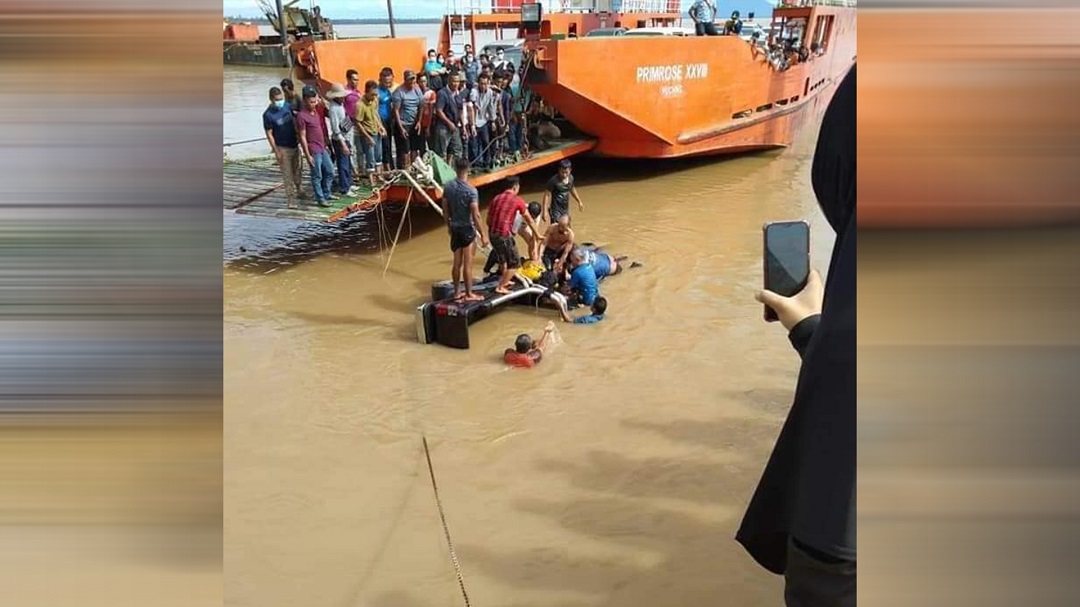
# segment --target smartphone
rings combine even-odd
[[[809,224],[804,221],[782,221],[768,223],[763,226],[764,240],[764,288],[783,296],[792,296],[799,292],[806,286],[809,274]],[[764,318],[767,322],[774,322],[778,320],[776,312],[765,305]]]

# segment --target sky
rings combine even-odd
[[[386,4],[384,0],[322,0],[315,3],[322,7],[322,14],[331,20],[335,18],[384,18],[386,14]],[[448,6],[448,0],[397,0],[392,3],[396,18],[440,18],[445,12]],[[755,11],[760,18],[768,15],[772,5],[766,0],[718,0],[719,15],[725,15],[737,9],[745,16],[749,11]],[[262,17],[257,0],[223,0],[223,11],[226,16]],[[684,13],[694,0],[681,0]],[[296,5],[306,8],[310,6],[310,0],[302,0]]]

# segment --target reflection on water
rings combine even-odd
[[[225,301],[226,589],[231,605],[329,604],[405,607],[456,604],[460,597],[427,478],[420,435],[429,437],[442,499],[471,598],[478,604],[634,606],[780,603],[783,582],[755,566],[731,538],[788,408],[799,362],[780,327],[766,324],[752,295],[762,282],[762,226],[766,221],[804,218],[812,223],[812,264],[825,271],[833,238],[813,199],[808,175],[816,128],[789,150],[729,158],[654,163],[575,159],[575,172],[586,209],[573,215],[578,236],[645,264],[603,283],[609,318],[596,326],[560,326],[563,344],[534,371],[509,370],[500,363],[501,352],[522,332],[538,333],[553,314],[515,305],[472,327],[473,349],[462,351],[415,343],[414,309],[451,270],[448,238],[435,213],[417,208],[388,268],[383,234],[396,229],[401,216],[391,212],[380,222],[374,212],[331,227],[225,213]],[[525,200],[539,200],[548,170],[524,178]],[[482,190],[483,207],[495,192]]]

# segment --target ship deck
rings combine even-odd
[[[241,214],[309,222],[335,222],[384,202],[404,202],[413,186],[403,180],[373,196],[373,189],[362,185],[358,197],[344,197],[336,201],[329,201],[328,207],[318,207],[310,196],[311,192],[307,169],[304,173],[303,188],[309,195],[309,199],[299,201],[298,208],[288,209],[281,174],[272,155],[239,160],[224,159],[223,168],[223,209]],[[536,152],[519,162],[488,171],[478,171],[470,176],[469,182],[478,188],[508,177],[553,164],[563,159],[589,151],[597,144],[593,139],[562,139],[548,149]],[[433,191],[427,193],[434,198]]]

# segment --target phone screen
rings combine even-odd
[[[805,287],[809,273],[809,228],[808,223],[801,221],[767,223],[764,230],[765,288],[783,296],[793,296]],[[773,321],[777,320],[775,312],[766,306],[765,311],[766,320]]]

